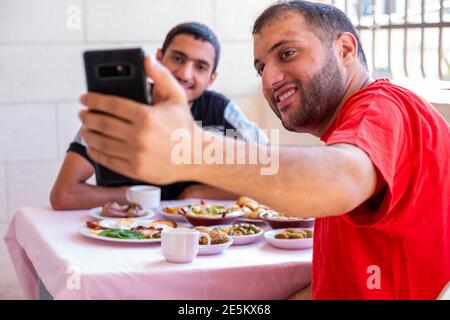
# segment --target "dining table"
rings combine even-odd
[[[166,261],[163,255],[160,242],[148,243],[126,243],[100,240],[87,237],[79,231],[92,218],[90,210],[78,210],[56,211],[47,206],[33,206],[19,208],[12,218],[4,238],[6,245],[24,295],[25,299],[90,299],[203,300],[279,300],[288,298],[311,283],[312,248],[297,250],[287,250],[274,247],[262,236],[252,243],[244,245],[232,245],[223,252],[215,255],[198,255],[191,263],[173,263]],[[191,203],[197,199],[161,201],[161,207],[179,206]],[[152,219],[169,219],[157,209]],[[259,225],[265,232],[272,229],[263,223]],[[185,222],[177,222],[179,226],[190,226]]]

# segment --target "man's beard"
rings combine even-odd
[[[328,52],[326,61],[322,67],[310,78],[309,82],[304,85],[299,81],[296,82],[300,92],[301,98],[300,105],[290,113],[286,114],[284,118],[277,112],[278,117],[282,120],[283,126],[288,130],[302,132],[313,132],[322,127],[329,121],[341,100],[345,92],[345,87],[343,77],[338,67],[336,58],[332,52]]]

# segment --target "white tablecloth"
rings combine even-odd
[[[310,284],[311,274],[312,249],[302,250],[284,250],[273,247],[262,238],[253,244],[242,246],[231,246],[223,254],[212,256],[199,256],[190,264],[174,264],[166,262],[161,252],[160,243],[142,244],[132,244],[114,243],[87,238],[79,233],[79,229],[90,218],[87,211],[53,211],[47,207],[27,207],[21,209],[15,214],[7,232],[5,240],[26,298],[33,299],[37,298],[37,287],[39,277],[53,298],[60,299],[285,299],[295,292]],[[168,205],[180,204],[179,200],[162,203]]]

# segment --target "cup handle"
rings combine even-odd
[[[130,190],[129,187],[126,191],[125,197],[126,195],[126,199],[128,202],[132,202],[130,201],[131,197],[130,194]]]
[[[200,237],[202,237],[203,236],[207,238],[207,244],[206,244],[207,246],[211,245],[211,238],[209,234],[208,233],[200,232]]]

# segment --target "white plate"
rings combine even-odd
[[[102,207],[97,207],[89,210],[89,212],[90,216],[99,220],[106,219],[123,219],[125,218],[106,217],[101,215]],[[130,217],[133,219],[147,219],[152,218],[155,214],[155,212],[149,209],[143,209],[147,212],[146,213],[144,216],[140,217]]]
[[[313,238],[301,239],[275,239],[275,235],[283,232],[288,229],[275,229],[277,230],[268,231],[263,234],[265,238],[272,246],[283,249],[308,249],[313,247]],[[305,228],[290,228],[289,229],[302,230]]]
[[[233,241],[233,245],[244,245],[252,243],[257,240],[257,239],[262,237],[263,233],[262,227],[261,229],[259,233],[251,235],[243,235],[239,236],[233,235],[228,235]],[[218,228],[220,228],[229,227],[233,225],[215,225],[217,226],[212,226],[208,228],[211,230]]]
[[[83,235],[87,237],[99,240],[114,242],[129,243],[150,243],[161,242],[161,239],[122,239],[100,236],[94,233],[86,226],[82,226],[79,231]]]
[[[213,255],[221,253],[230,246],[232,245],[233,241],[232,239],[226,243],[220,244],[208,245],[210,246],[204,245],[199,245],[199,248],[198,255]]]
[[[162,210],[163,208],[157,211],[166,218],[170,220],[182,222],[187,222],[187,221],[182,215],[176,214],[171,214],[167,213]]]

